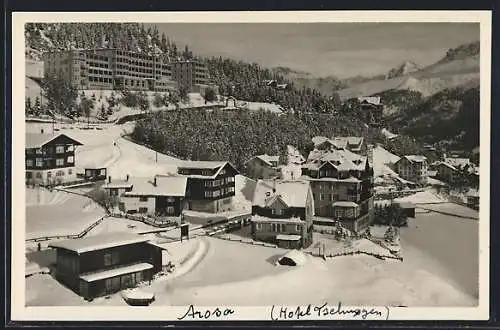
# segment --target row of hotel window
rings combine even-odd
[[[337,201],[341,200],[339,194],[319,194],[319,200],[322,201]],[[354,195],[347,195],[345,199],[341,199],[343,200],[352,201],[354,202],[358,200],[358,195],[356,194],[352,194]],[[313,199],[316,200],[317,200],[317,194],[314,193],[313,195]]]
[[[233,177],[227,177],[225,178],[212,181],[205,181],[204,184],[205,187],[215,187],[229,183],[231,183],[235,181],[235,178]]]
[[[167,215],[172,215],[176,212],[175,211],[174,207],[170,206],[169,206],[165,208],[165,211]],[[144,214],[148,213],[148,208],[146,207],[139,207],[138,212],[139,213]]]
[[[360,212],[359,208],[347,207],[334,207],[333,211],[333,215],[330,210],[331,209],[320,208],[316,208],[315,213],[317,215],[323,215],[327,214],[337,218],[351,218],[358,217],[360,213]]]
[[[149,201],[149,197],[145,196],[140,196],[139,199],[140,202],[147,202]],[[166,199],[167,203],[175,203],[175,198],[171,197],[169,197]]]
[[[56,166],[61,166],[65,165],[65,159],[63,158],[56,158],[55,162]],[[35,161],[35,166],[38,167],[42,167],[43,165],[43,158],[36,158]],[[26,166],[29,167],[33,167],[34,165],[33,159],[26,159]],[[71,164],[74,163],[74,157],[72,156],[68,156],[66,162]]]
[[[341,187],[345,187],[350,190],[354,190],[359,189],[359,185],[357,184],[351,184],[353,183],[346,185],[345,183],[331,182],[313,182],[312,181],[311,186],[313,189],[318,188],[321,190],[328,190],[328,189],[332,190],[337,189]]]
[[[65,172],[61,170],[60,170],[56,172],[56,177],[60,177],[65,176]],[[43,179],[43,176],[41,172],[36,172],[35,174],[35,178],[38,179]],[[32,179],[33,172],[27,171],[26,174],[26,178],[28,179]],[[51,178],[52,176],[52,172],[48,171],[47,174],[47,178]],[[72,170],[70,169],[68,169],[68,175],[70,175],[72,174]]]
[[[30,148],[26,149],[26,153],[28,154],[32,154],[34,153],[39,154],[50,153],[52,152],[52,148],[48,147],[43,149],[42,148],[38,148],[34,149],[35,148]],[[55,152],[58,153],[62,153],[74,151],[74,146],[72,145],[67,145],[66,147],[63,145],[57,145],[55,149]]]
[[[231,193],[235,191],[235,188],[233,187],[228,187],[226,188],[225,188],[213,191],[205,191],[205,197],[208,198],[214,198]]]
[[[278,232],[280,233],[287,232],[287,226],[288,225],[284,224],[271,223],[271,231],[274,232]],[[261,223],[256,223],[255,228],[258,231],[262,231],[263,229],[263,224]],[[295,225],[294,228],[295,232],[300,232],[301,230],[301,225]]]

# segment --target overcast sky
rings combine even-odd
[[[451,23],[289,23],[285,24],[267,23],[258,24],[252,23],[229,24],[219,23],[168,23],[156,24],[161,32],[163,31],[181,47],[187,43],[195,53],[202,55],[225,56],[250,62],[256,62],[267,67],[284,66],[308,72],[316,76],[334,75],[341,78],[358,75],[373,75],[383,73],[405,61],[413,61],[421,66],[430,65],[445,55],[447,49],[479,39],[479,24]]]

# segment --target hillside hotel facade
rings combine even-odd
[[[360,232],[366,229],[372,221],[373,205],[373,187],[374,183],[373,168],[369,163],[368,158],[354,153],[344,148],[338,148],[332,145],[328,145],[321,149],[315,148],[309,155],[307,162],[302,167],[302,174],[304,178],[310,181],[314,199],[315,215],[322,224],[326,224],[338,221],[349,230]]]
[[[45,52],[42,56],[45,75],[59,75],[72,84],[75,88],[84,90],[91,89],[119,89],[124,88],[130,90],[163,92],[176,89],[180,86],[185,86],[190,91],[199,91],[207,89],[209,80],[208,71],[204,63],[193,61],[180,61],[171,63],[168,57],[162,54],[153,55],[118,49],[82,49],[78,50],[57,51]]]

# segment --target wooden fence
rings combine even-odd
[[[368,255],[376,258],[382,260],[388,259],[392,259],[396,260],[403,261],[403,257],[397,256],[384,255],[380,255],[375,253],[359,250],[354,250],[356,251],[350,251],[335,253],[336,254],[319,253],[310,251],[306,251],[304,252],[308,254],[316,257],[320,257],[324,259],[329,258],[333,258],[343,256],[350,256],[362,254]]]
[[[145,216],[134,215],[130,214],[114,213],[110,213],[111,216],[119,218],[124,218],[135,221],[141,222],[155,227],[162,228],[177,226],[178,224],[176,221],[156,219]]]
[[[264,246],[264,247],[277,248],[277,245],[269,243],[262,242],[251,240],[246,240],[241,238],[237,238],[228,236],[224,236],[214,235],[213,237],[224,240],[242,243],[253,245]]]
[[[108,217],[107,215],[102,217],[98,220],[86,228],[81,232],[77,234],[68,235],[64,235],[44,236],[35,238],[27,239],[26,238],[26,242],[38,242],[47,241],[55,239],[76,239],[84,237],[87,233],[93,229],[103,221],[104,219]]]

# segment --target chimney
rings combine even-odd
[[[111,183],[111,176],[108,176],[108,183]]]
[[[155,176],[154,178],[153,184],[156,188],[157,184],[157,179]]]
[[[41,134],[44,134],[44,129],[42,127],[41,131]]]
[[[129,179],[129,174],[127,174],[126,176],[126,180],[128,183]]]

